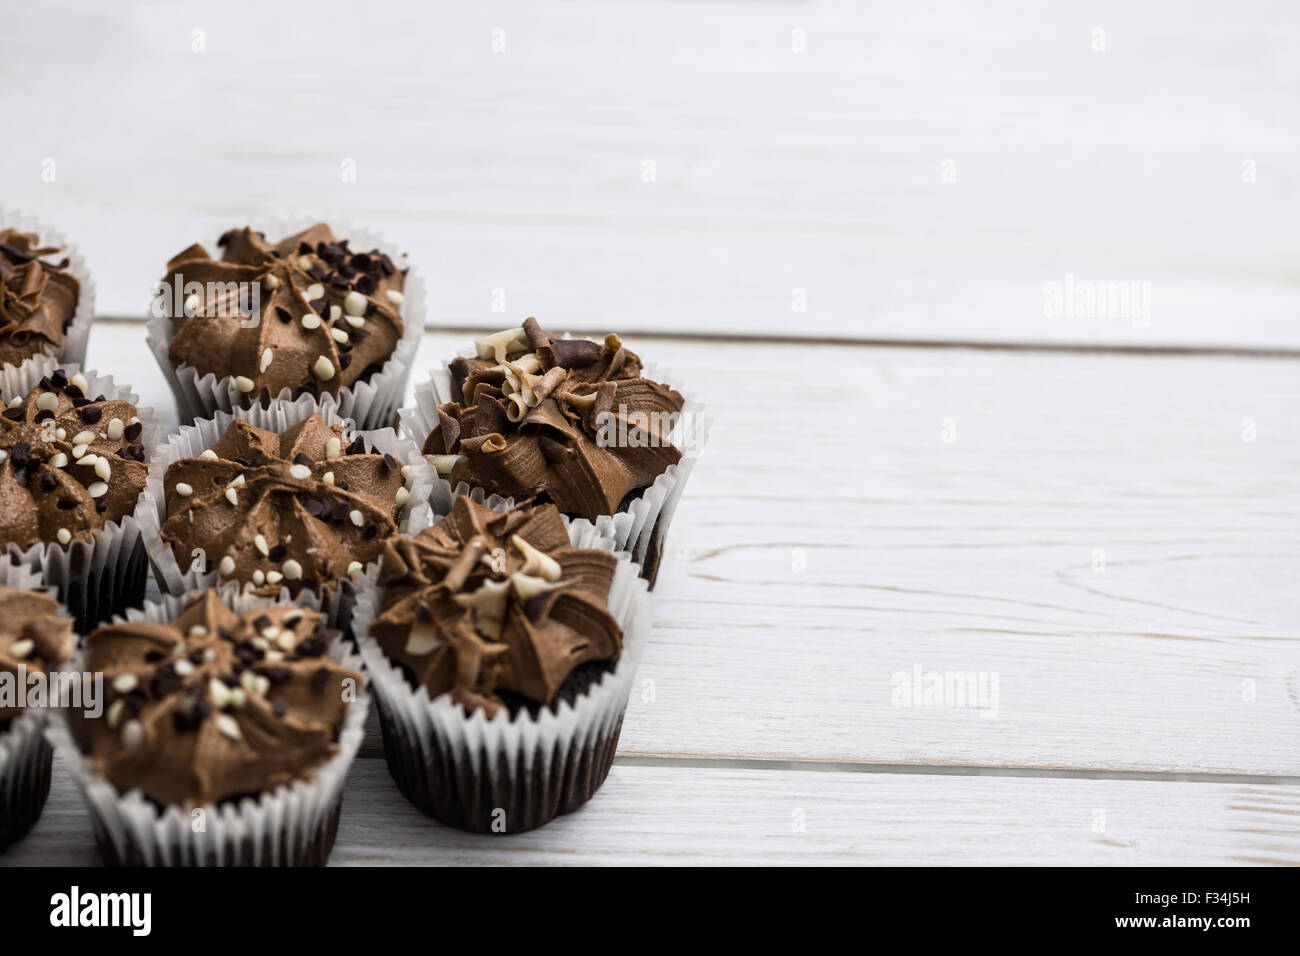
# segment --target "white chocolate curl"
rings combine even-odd
[[[517,535],[511,535],[510,544],[517,549],[523,557],[525,562],[519,573],[531,576],[539,577],[546,581],[551,582],[557,581],[560,577],[562,572],[558,562]]]
[[[510,351],[523,351],[529,349],[529,343],[523,329],[519,327],[500,331],[474,341],[475,346],[478,357],[482,359],[492,359],[499,364],[503,362]]]

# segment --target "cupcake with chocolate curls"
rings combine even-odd
[[[402,426],[416,439],[447,484],[443,500],[448,505],[451,492],[553,503],[565,515],[603,523],[605,530],[643,566],[647,578],[653,582],[668,521],[692,462],[674,442],[685,432],[687,401],[680,392],[647,374],[640,358],[612,334],[602,343],[553,335],[530,318],[521,326],[476,340],[474,356],[459,356],[448,364],[448,374],[417,390],[417,407],[403,411]]]
[[[314,609],[266,601],[226,588],[150,605],[127,620],[98,628],[85,639],[84,669],[105,675],[106,708],[96,719],[71,710],[64,713],[64,726],[76,751],[73,760],[89,805],[101,854],[109,865],[323,865],[333,842],[342,798],[341,781],[360,741],[366,705],[360,672],[346,663],[338,634],[325,627],[324,616]],[[202,818],[202,828],[187,824]]]
[[[318,223],[275,242],[249,227],[230,230],[217,239],[218,259],[199,243],[172,258],[160,283],[149,339],[188,420],[276,399],[332,395],[344,413],[365,428],[387,424],[403,393],[423,323],[422,285],[411,283],[409,266],[375,244],[336,236],[327,224]]]
[[[416,536],[399,538],[387,544],[379,583],[383,592],[364,595],[353,618],[363,655],[375,682],[390,770],[403,793],[420,809],[449,824],[473,831],[517,832],[535,827],[590,800],[610,769],[630,686],[647,630],[644,582],[638,579],[634,565],[616,556],[589,524],[567,530],[555,505],[523,505],[497,512],[461,496],[448,517]]]
[[[32,219],[0,211],[0,366],[18,366],[35,356],[48,356],[71,364],[84,362],[86,344],[94,314],[94,285],[79,253],[55,232]]]
[[[131,392],[114,386],[112,380],[40,357],[5,373],[0,389],[7,399],[0,417],[0,541],[16,559],[41,569],[48,583],[59,587],[60,597],[77,617],[79,628],[90,625],[142,598],[145,564],[133,513],[146,482],[148,453],[158,431],[148,410],[138,408]]]
[[[47,716],[43,707],[31,706],[27,695],[34,673],[54,674],[69,659],[72,647],[72,623],[53,596],[39,589],[40,579],[32,569],[0,563],[0,852],[27,834],[40,816],[50,788],[52,752],[43,735]],[[53,703],[45,696],[44,704]]]

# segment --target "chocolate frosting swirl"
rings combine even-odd
[[[168,624],[138,621],[101,626],[86,638],[87,670],[104,673],[106,706],[100,718],[89,718],[81,711],[67,711],[73,735],[95,769],[123,793],[138,788],[160,806],[201,805],[263,793],[311,776],[313,770],[332,757],[348,705],[344,687],[360,688],[361,676],[324,656],[336,633],[324,628],[321,614],[291,604],[237,615],[211,590],[193,595],[182,614]]]
[[[80,293],[79,281],[67,271],[68,259],[56,263],[42,261],[43,257],[59,253],[62,249],[56,246],[41,246],[38,235],[0,228],[0,365],[15,365],[52,347],[55,353],[63,347],[65,329],[75,315]]]
[[[147,478],[146,451],[140,440],[144,429],[134,405],[127,401],[87,396],[88,383],[83,375],[58,370],[43,379],[26,397],[14,397],[0,416],[0,545],[16,544],[23,549],[41,541],[89,540],[98,529],[131,513]]]
[[[239,419],[233,420],[220,440],[201,456],[177,460],[165,471],[164,488],[167,517],[160,534],[184,569],[190,567],[196,547],[203,549],[207,568],[216,567],[221,579],[252,583],[256,593],[274,597],[285,586],[295,595],[304,587],[320,593],[331,593],[341,578],[354,576],[379,557],[384,543],[398,533],[399,513],[409,498],[403,464],[390,455],[369,451],[362,437],[345,445],[342,425],[329,425],[317,413],[282,432],[265,431]]]
[[[385,589],[382,612],[369,629],[387,655],[427,689],[431,700],[444,692],[468,710],[482,707],[490,718],[513,697],[549,706],[574,670],[589,662],[615,662],[622,648],[622,631],[605,606],[617,563],[612,553],[573,547],[556,506],[519,505],[502,514],[460,496],[448,517],[412,538],[398,538],[386,546],[380,582]]]
[[[589,519],[615,513],[629,493],[649,485],[682,455],[668,440],[669,420],[682,411],[683,397],[669,387],[642,377],[640,357],[623,347],[617,336],[608,336],[603,345],[587,340],[561,338],[546,332],[530,317],[522,327],[477,340],[478,359],[458,358],[450,364],[454,401],[439,406],[439,425],[428,435],[422,449],[444,477],[508,497],[549,499],[564,513]],[[617,440],[629,434],[639,436],[635,442]]]
[[[0,671],[15,675],[15,681],[21,667],[25,667],[28,673],[39,670],[49,673],[69,659],[71,644],[71,621],[58,616],[59,606],[54,598],[40,592],[0,585]],[[0,701],[0,730],[23,712],[21,697],[10,706]]]
[[[353,252],[346,239],[337,240],[327,225],[317,224],[274,245],[248,227],[227,232],[221,237],[222,259],[214,260],[202,245],[192,245],[167,263],[167,289],[194,282],[204,285],[203,301],[191,302],[182,315],[172,314],[175,333],[168,351],[172,361],[221,378],[231,376],[237,390],[257,399],[276,398],[287,388],[293,395],[335,393],[378,370],[393,352],[405,329],[399,315],[406,273],[381,251]],[[241,313],[238,293],[222,293],[241,284],[260,284],[260,319],[255,326]],[[171,303],[177,312],[183,303]]]

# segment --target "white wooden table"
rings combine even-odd
[[[536,315],[551,328],[626,333],[632,348],[686,377],[717,420],[674,523],[654,600],[655,624],[610,780],[587,808],[531,834],[465,836],[420,817],[394,789],[374,737],[354,767],[333,863],[1300,863],[1300,95],[1300,18],[1289,4],[1097,6],[1086,15],[1006,2],[909,10],[828,3],[654,3],[408,4],[390,17],[317,2],[312,16],[237,4],[72,5],[67,31],[22,5],[0,36],[0,81],[26,93],[6,99],[0,202],[36,213],[78,239],[100,286],[89,360],[175,416],[137,320],[165,260],[194,238],[268,212],[304,212],[376,225],[405,245],[430,278],[433,319],[416,378],[480,330]],[[56,768],[55,792],[37,829],[0,864],[95,863],[81,802]],[[1150,283],[1148,316],[1050,317],[1044,285],[1076,280]],[[965,706],[903,706],[898,684],[959,671],[997,680],[996,714]]]

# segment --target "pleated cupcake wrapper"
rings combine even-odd
[[[11,543],[8,547],[9,559],[40,570],[45,583],[58,589],[59,598],[70,610],[80,631],[141,601],[147,575],[139,525],[130,513],[96,531],[88,542],[75,538],[66,545],[56,542],[38,542],[23,550]],[[102,394],[108,399],[128,401],[135,406],[143,428],[140,440],[149,455],[158,445],[164,431],[151,408],[138,406],[139,399],[128,387],[115,385],[113,378],[47,357],[37,357],[18,367],[0,368],[0,399],[27,395],[43,378],[61,368],[69,378],[80,372],[89,385],[88,398]]]
[[[372,429],[390,426],[403,401],[426,321],[426,292],[424,278],[416,266],[409,261],[400,313],[405,331],[391,355],[378,372],[339,391],[335,397],[341,416],[355,420],[359,428]],[[146,340],[175,397],[182,424],[213,417],[218,411],[230,412],[249,404],[249,397],[235,388],[233,375],[218,379],[215,373],[201,374],[190,365],[173,366],[168,353],[175,329],[173,319],[149,315]],[[376,231],[329,223],[338,238],[347,238],[355,251],[377,248],[398,263],[403,260],[398,248]],[[329,222],[324,217],[269,222],[258,226],[269,237],[283,237],[295,234],[318,222]],[[211,253],[219,250],[215,236],[203,244]],[[292,392],[285,388],[274,400],[293,400]]]
[[[0,230],[11,228],[38,235],[41,246],[57,245],[63,247],[64,252],[44,258],[57,261],[65,255],[69,260],[66,271],[79,281],[78,301],[72,319],[64,331],[64,341],[61,349],[49,345],[44,354],[62,362],[84,364],[88,339],[95,314],[95,283],[84,258],[76,246],[68,242],[60,231],[46,226],[34,217],[17,211],[0,208]]]
[[[161,539],[161,529],[167,518],[164,479],[167,468],[178,459],[197,456],[216,444],[236,417],[260,428],[280,432],[318,412],[328,425],[344,424],[348,438],[363,437],[373,449],[390,455],[412,468],[406,482],[411,497],[402,510],[400,526],[412,535],[430,524],[431,513],[427,500],[437,473],[410,440],[399,438],[392,429],[350,431],[352,423],[341,416],[331,396],[302,396],[295,400],[276,400],[268,406],[259,405],[233,413],[219,411],[215,417],[184,426],[157,449],[152,458],[147,483],[134,516],[142,532],[149,562],[162,595],[181,595],[219,585],[218,555],[208,555],[209,570],[200,573],[193,565],[183,569],[169,546]],[[282,601],[319,600],[331,627],[346,627],[356,593],[372,586],[378,576],[379,560],[372,561],[362,573],[344,581],[327,594],[318,596],[306,588],[292,599],[286,586],[280,593]]]
[[[346,774],[362,743],[370,699],[365,683],[357,688],[357,699],[349,704],[334,756],[313,771],[311,777],[232,804],[202,806],[203,830],[197,827],[195,810],[172,806],[161,813],[138,789],[122,794],[104,777],[95,771],[73,739],[64,713],[54,711],[46,735],[65,760],[87,805],[102,855],[109,864],[160,866],[290,866],[323,865],[334,842]],[[169,623],[183,611],[187,596],[177,594],[127,612],[125,620]],[[282,600],[243,593],[231,583],[217,590],[223,602],[240,614],[284,604]],[[338,638],[327,651],[331,660],[362,673],[362,661]],[[303,594],[293,603],[317,611],[324,610],[315,595]],[[75,666],[84,671],[84,651]]]
[[[47,710],[28,708],[10,723],[8,729],[0,733],[0,853],[27,834],[39,818],[50,789],[52,751],[43,736],[47,723]],[[44,591],[40,575],[30,567],[0,562],[0,586]],[[59,615],[66,616],[66,611],[60,606]]]
[[[617,549],[628,551],[653,589],[671,520],[696,460],[707,442],[712,421],[703,404],[692,398],[670,370],[647,364],[642,373],[644,378],[668,385],[683,395],[685,399],[678,428],[694,427],[694,442],[686,448],[674,441],[683,454],[681,460],[661,474],[623,510],[614,515],[599,516],[595,524],[613,540]],[[401,410],[401,430],[422,449],[428,436],[439,425],[438,406],[452,400],[451,375],[444,361],[435,368],[429,380],[416,387],[414,406]],[[462,481],[453,486],[449,480],[437,476],[430,502],[436,514],[448,514],[457,496],[465,495],[480,504],[493,500],[513,502]],[[466,357],[473,357],[474,352],[461,353]]]
[[[379,612],[383,594],[376,588],[360,596],[353,617],[354,629],[380,711],[389,766],[401,790],[421,809],[456,827],[481,832],[518,832],[544,824],[558,814],[571,812],[592,796],[609,770],[637,667],[650,633],[650,611],[646,584],[626,554],[617,552],[609,538],[588,522],[579,518],[569,526],[573,544],[617,553],[619,559],[607,606],[625,634],[617,667],[572,702],[561,702],[556,711],[543,707],[535,718],[522,709],[512,721],[505,709],[489,720],[481,708],[469,715],[445,693],[430,701],[427,688],[412,689],[399,667],[394,665],[368,631]]]

